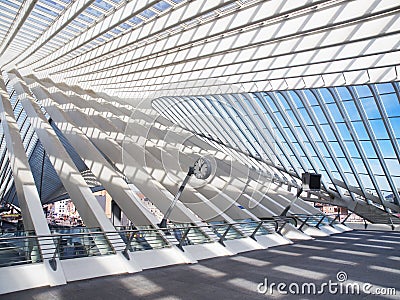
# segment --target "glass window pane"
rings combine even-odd
[[[379,187],[379,189],[388,191],[390,190],[390,186],[385,176],[376,176],[376,180]]]
[[[388,94],[386,95],[382,95],[380,96],[386,112],[389,117],[396,117],[400,116],[400,105],[399,100],[396,95],[397,94]]]
[[[366,85],[361,85],[359,86],[355,86],[355,90],[356,90],[358,96],[361,97],[365,97],[372,96],[372,94],[368,86]]]
[[[285,109],[290,109],[290,108],[285,98],[281,92],[277,92],[276,94],[279,101],[279,104]]]
[[[368,141],[362,141],[361,144],[365,154],[366,154],[367,158],[377,158],[377,156],[372,144],[372,142]]]
[[[390,140],[380,140],[376,141],[378,142],[380,149],[380,150],[382,154],[385,158],[395,158],[395,152],[392,144]]]
[[[374,175],[384,175],[382,168],[378,159],[369,159],[368,162],[370,164],[372,171]]]
[[[360,156],[356,147],[354,143],[355,142],[350,141],[346,141],[345,144],[349,153],[351,157],[357,157],[359,158]]]
[[[363,140],[369,140],[369,137],[366,130],[364,124],[360,121],[356,121],[358,122],[352,122],[353,127],[357,135],[358,139]]]
[[[323,123],[327,123],[327,121],[323,113],[322,109],[319,106],[315,106],[311,108],[313,109],[315,115],[317,118],[320,124]]]
[[[351,97],[350,93],[346,87],[337,87],[336,90],[339,94],[341,99],[343,100],[347,100],[352,99],[352,95]]]
[[[400,138],[400,118],[390,118],[390,123],[394,132],[394,133],[396,137],[396,138]]]
[[[339,164],[340,162],[341,169],[345,172],[351,172],[351,169],[348,162],[346,158],[338,158]]]
[[[337,108],[336,104],[332,104],[334,103],[327,105],[329,110],[331,114],[331,116],[335,122],[343,122],[343,119],[338,108]]]
[[[294,103],[297,108],[305,107],[304,106],[302,102],[297,93],[293,91],[289,91],[289,93],[291,96]],[[308,91],[304,91],[305,93]]]
[[[289,118],[291,122],[294,126],[299,126],[299,124],[292,110],[287,110],[286,113],[287,113]]]
[[[318,102],[315,96],[314,95],[311,91],[312,90],[307,90],[303,93],[305,94],[309,104],[312,105],[318,105]]]
[[[386,129],[382,120],[371,120],[370,123],[376,138],[379,139],[388,139],[389,137]]]
[[[328,168],[331,170],[337,170],[337,169],[332,158],[327,158],[325,159],[328,164]]]
[[[303,119],[303,122],[307,125],[313,125],[313,123],[311,119],[308,114],[308,113],[305,108],[301,108],[297,111],[299,111]]]
[[[398,160],[396,159],[386,159],[384,160],[387,167],[391,176],[400,176],[400,165]]]
[[[383,94],[381,93],[389,93],[394,92],[394,89],[392,84],[390,83],[384,83],[380,84],[377,84],[376,86],[379,92],[379,93]]]
[[[322,88],[317,91],[319,91],[321,96],[322,96],[323,101],[326,103],[333,103],[334,101],[334,100],[331,93],[330,93],[328,89],[324,88]]]
[[[310,133],[312,137],[315,141],[321,141],[321,139],[318,133],[318,132],[314,126],[307,126],[307,128]]]
[[[374,185],[373,185],[372,181],[368,175],[366,175],[360,174],[360,178],[365,188],[370,189],[374,189]]]
[[[344,155],[344,154],[338,142],[330,142],[329,145],[332,149],[333,150],[335,155],[337,156],[335,157],[343,157]]]
[[[308,141],[308,139],[303,130],[301,127],[296,127],[296,131],[298,138],[302,141]]]
[[[346,124],[344,123],[336,123],[336,125],[343,140],[350,140],[351,138],[351,136],[348,129]]]
[[[278,111],[278,110],[275,105],[270,96],[266,93],[264,93],[265,98],[267,105],[269,105],[270,108],[273,112]]]
[[[353,187],[357,187],[359,186],[354,175],[347,173],[345,174],[346,180],[348,184],[349,185]]]
[[[361,118],[359,114],[356,106],[354,102],[354,101],[350,100],[352,101],[347,101],[343,102],[344,105],[348,115],[351,121],[357,121],[361,120]]]
[[[362,105],[365,111],[368,118],[368,119],[381,118],[381,115],[376,105],[375,100],[373,97],[369,97],[361,100]]]
[[[328,140],[329,141],[336,141],[336,138],[330,126],[331,125],[323,125],[321,126],[322,128],[325,136]]]
[[[400,186],[400,176],[392,176],[392,181],[393,179],[394,184],[397,188],[398,190]]]
[[[362,159],[357,158],[353,158],[352,161],[358,173],[368,174],[367,173],[367,171],[362,160]]]
[[[330,157],[330,155],[327,149],[327,148],[324,143],[320,142],[317,143],[318,147],[318,148],[321,154],[325,157]]]

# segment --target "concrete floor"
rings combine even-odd
[[[326,299],[334,298],[359,299],[400,299],[400,233],[383,231],[353,231],[332,236],[269,249],[249,252],[230,257],[224,257],[205,260],[197,264],[172,266],[149,270],[129,275],[112,276],[70,283],[66,285],[51,288],[45,287],[0,296],[0,299],[81,299],[91,300],[104,299],[232,299],[265,299],[269,298]],[[273,294],[268,290],[265,294],[257,293],[257,285],[268,280],[268,285],[286,283],[286,287],[280,287],[289,294],[283,295],[273,288]],[[319,291],[322,283],[329,284],[329,280],[338,286],[331,285],[332,292],[329,292],[329,286],[323,287],[324,291],[321,295],[311,295],[306,286],[303,293],[301,293],[303,283],[314,283]],[[363,293],[362,287],[370,292],[386,292],[377,288],[395,288],[397,296],[379,296]],[[359,284],[361,290],[359,295],[352,295],[353,288],[349,288],[349,283]],[[339,284],[337,276],[340,271],[340,276],[347,276],[347,280]],[[299,286],[300,294],[293,296],[289,289],[290,283],[293,293]]]

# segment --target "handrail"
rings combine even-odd
[[[126,230],[106,231],[102,231],[98,228],[81,228],[86,232],[54,233],[50,235],[38,235],[18,236],[0,237],[0,251],[7,251],[12,244],[13,253],[18,253],[18,249],[25,247],[25,256],[17,257],[19,262],[14,262],[10,260],[10,264],[30,263],[48,260],[53,270],[57,270],[57,259],[65,259],[92,256],[113,254],[120,251],[129,261],[129,256],[128,252],[154,249],[158,249],[174,245],[183,251],[183,246],[210,242],[214,241],[219,242],[223,245],[229,234],[233,235],[233,239],[248,237],[255,239],[257,234],[264,234],[271,232],[271,228],[263,227],[267,224],[273,224],[274,231],[280,233],[280,223],[286,224],[294,218],[274,218],[257,221],[247,221],[217,224],[212,224],[180,226],[165,228],[138,228]],[[176,234],[175,237],[178,243],[172,243],[165,236],[172,230],[176,232],[181,230],[181,234]],[[218,239],[212,239],[205,229],[209,229],[218,235]],[[187,239],[192,232],[190,240]],[[232,230],[236,230],[234,235]]]
[[[277,220],[273,219],[264,218],[259,221],[237,222],[217,224],[198,225],[184,226],[177,227],[159,228],[151,228],[122,230],[112,231],[92,231],[72,233],[56,233],[49,235],[37,235],[25,236],[11,237],[16,239],[20,238],[22,239],[27,237],[48,238],[52,238],[61,236],[82,236],[90,234],[113,234],[125,232],[151,232],[160,231],[165,232],[169,231],[173,229],[185,229],[192,228],[190,229],[209,228],[224,227],[230,225],[244,225],[264,223],[273,223]],[[0,237],[0,241],[3,239],[9,239],[9,237]],[[287,215],[286,219],[295,219]],[[276,218],[282,218],[277,216]]]
[[[308,214],[293,214],[291,215],[303,223],[301,225],[298,229],[301,230],[306,225],[318,228],[324,223],[326,225],[333,227],[336,222],[337,224],[337,220],[340,216],[340,214],[336,214],[332,215],[324,214],[322,212],[314,215]],[[312,224],[308,222],[313,220],[315,224]]]
[[[44,239],[49,238],[53,239],[57,237],[83,236],[88,235],[114,234],[127,233],[134,232],[132,233],[145,232],[155,232],[159,231],[163,232],[167,232],[173,229],[178,229],[182,230],[191,229],[210,228],[210,229],[232,225],[242,225],[257,224],[274,223],[277,221],[274,219],[264,219],[259,221],[239,222],[228,223],[218,224],[213,224],[193,226],[185,226],[168,228],[134,229],[129,230],[107,231],[92,231],[73,233],[56,233],[49,235],[36,235],[26,236],[4,237],[0,237],[0,243],[2,240],[17,239],[35,238]],[[284,217],[288,219],[292,218]]]
[[[290,216],[286,215],[287,216],[275,216],[263,218],[260,219],[267,221],[269,220],[272,221],[286,221],[284,222],[289,223],[289,220],[292,220],[294,223],[295,227],[297,227],[297,221],[296,217],[289,215]]]

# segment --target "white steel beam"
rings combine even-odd
[[[7,151],[14,180],[15,187],[19,204],[21,208],[25,230],[34,230],[39,235],[46,235],[50,234],[46,219],[45,219],[40,199],[34,180],[25,150],[22,141],[19,129],[15,119],[12,107],[7,94],[5,85],[2,78],[0,78],[0,117],[6,143]]]
[[[136,225],[157,225],[157,219],[145,209],[138,198],[118,172],[116,172],[114,167],[105,159],[99,151],[81,131],[73,125],[67,114],[63,112],[55,102],[51,99],[52,97],[45,89],[38,85],[33,85],[30,86],[33,93],[40,102],[57,126],[68,140],[97,179],[107,191],[129,219]]]
[[[71,199],[76,206],[86,226],[94,228],[100,228],[104,231],[115,231],[111,223],[107,218],[103,210],[79,171],[63,146],[38,105],[30,94],[29,90],[25,83],[21,80],[18,72],[15,71],[9,74],[11,82],[30,121],[31,125],[34,129],[48,156],[53,166]]]
[[[25,231],[34,230],[36,235],[43,235],[47,236],[51,234],[45,217],[44,216],[40,197],[39,196],[28,160],[22,141],[19,129],[15,119],[13,110],[7,94],[5,85],[2,78],[0,78],[0,118],[6,142],[7,151],[9,158],[19,205],[21,209]],[[45,240],[39,239],[38,242],[40,246],[42,255],[45,265],[46,272],[48,276],[49,284],[53,286],[56,285],[65,284],[66,280],[58,258],[56,261],[60,267],[56,270],[51,270],[48,261],[53,258],[53,249],[57,249],[52,239]]]

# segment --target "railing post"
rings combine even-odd
[[[125,248],[122,252],[122,253],[127,260],[131,260],[130,259],[128,251],[132,249],[131,244],[132,241],[136,232],[132,232],[132,233],[129,238]]]
[[[336,220],[340,217],[339,213],[338,215],[336,215],[334,219],[331,221],[329,225],[333,227],[335,227],[333,225]]]
[[[277,233],[280,234],[281,234],[281,232],[286,224],[288,223],[288,219],[281,218],[280,220],[283,221],[281,226],[278,228]],[[275,222],[278,224],[278,221]]]
[[[352,214],[353,213],[349,213],[341,223],[341,224],[345,225],[345,223],[347,220]]]
[[[180,250],[184,252],[183,245],[182,245],[188,234],[191,228],[189,228],[191,227],[187,228],[179,241],[179,244],[177,246]]]
[[[391,225],[391,229],[394,230],[395,230],[395,226],[392,219],[390,215],[389,216],[389,220]]]
[[[251,235],[250,234],[250,238],[251,238],[256,241],[255,234],[256,236],[256,234],[263,224],[263,221],[260,221],[258,225]]]
[[[319,229],[319,227],[325,218],[327,216],[322,216],[322,217],[319,221],[315,227]]]
[[[302,231],[302,229],[304,226],[304,224],[305,226],[307,222],[309,218],[310,217],[306,217],[306,218],[298,229],[300,231]]]
[[[49,263],[52,269],[55,271],[57,270],[57,264],[56,257],[58,252],[59,254],[61,241],[61,236],[59,236],[57,243],[56,248],[51,259],[50,258]]]
[[[220,238],[218,242],[222,244],[224,246],[225,246],[224,242],[225,238],[229,231],[232,227],[232,224],[229,224],[228,227],[224,233]]]

